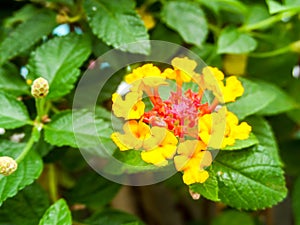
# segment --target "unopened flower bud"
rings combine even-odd
[[[290,45],[291,51],[298,53],[300,53],[300,40],[299,40],[295,42],[294,42]]]
[[[190,189],[189,190],[190,196],[191,196],[193,200],[197,200],[200,199],[201,195],[200,194],[195,192]]]
[[[4,157],[0,157],[0,174],[5,175],[3,176],[8,176],[15,172],[17,169],[18,165],[14,159],[10,157],[6,156],[2,156]]]
[[[46,97],[49,91],[49,85],[47,80],[41,77],[34,80],[32,85],[31,88],[31,94],[36,98],[41,98]]]

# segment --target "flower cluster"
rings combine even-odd
[[[1,157],[0,158],[0,174],[5,176],[9,176],[10,175],[16,171],[18,166],[17,162],[12,158],[7,156],[3,156]]]
[[[39,77],[33,81],[33,83],[31,87],[31,93],[34,98],[43,98],[47,96],[49,91],[49,85],[47,80],[41,77]]]
[[[212,164],[212,155],[210,149],[221,149],[234,144],[237,139],[242,140],[247,139],[251,131],[251,127],[245,122],[239,123],[238,119],[234,113],[227,111],[225,103],[234,101],[243,94],[244,89],[240,81],[234,76],[229,77],[225,80],[223,72],[214,67],[204,67],[201,73],[196,73],[197,62],[186,58],[174,58],[171,63],[174,68],[168,68],[162,71],[157,67],[149,63],[135,69],[129,74],[125,76],[125,80],[130,86],[130,91],[123,96],[117,93],[113,94],[112,99],[113,103],[112,110],[116,116],[125,120],[122,132],[115,132],[110,136],[121,151],[136,150],[141,151],[141,159],[157,166],[164,166],[173,161],[176,169],[183,172],[183,181],[188,185],[194,183],[202,183],[206,181],[210,174],[204,169]],[[166,97],[164,90],[168,90],[173,87]],[[151,101],[151,105],[147,103],[146,99]],[[213,97],[207,99],[206,94]]]

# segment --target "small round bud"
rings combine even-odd
[[[49,91],[49,85],[47,80],[41,77],[36,79],[35,79],[31,87],[31,94],[36,98],[41,98],[46,97]]]
[[[0,157],[0,174],[5,175],[3,176],[8,176],[15,172],[17,169],[18,165],[14,159],[10,157],[6,156],[2,156],[4,157]]]
[[[190,189],[189,190],[190,196],[191,196],[193,200],[197,200],[200,199],[201,195],[200,194],[195,192]]]
[[[290,45],[291,51],[298,53],[300,53],[300,40],[299,40],[295,42],[294,42]]]

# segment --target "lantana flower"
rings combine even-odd
[[[176,80],[177,84],[177,85],[181,86],[183,82],[190,82],[192,79],[196,74],[194,71],[195,67],[196,69],[197,63],[193,60],[191,60],[186,57],[182,58],[174,58],[171,62],[171,63],[174,68],[174,69],[167,68],[163,73],[166,77],[166,78]]]
[[[162,127],[158,127],[156,126],[152,128],[151,129],[151,137],[145,140],[144,145],[144,149],[146,150],[141,152],[141,156],[144,161],[155,165],[163,166],[168,164],[168,163],[167,159],[171,159],[175,155],[178,141],[174,134],[167,129]]]
[[[126,150],[133,150],[140,151],[141,160],[160,167],[165,166],[172,162],[177,170],[183,172],[183,182],[189,185],[195,183],[204,183],[209,176],[206,167],[211,166],[212,160],[211,149],[222,149],[229,145],[234,145],[235,141],[247,139],[251,131],[251,127],[245,122],[239,123],[238,118],[222,104],[234,101],[243,94],[244,90],[241,82],[234,76],[224,79],[224,75],[218,68],[206,67],[202,70],[202,74],[195,72],[198,63],[185,57],[183,58],[174,58],[171,62],[173,68],[167,68],[163,72],[157,67],[149,63],[135,69],[129,74],[125,76],[125,81],[131,86],[128,94],[124,97],[114,93],[112,110],[116,116],[125,119],[125,123],[123,127],[123,132],[114,132],[111,137],[115,144],[126,154]],[[161,97],[159,89],[166,85],[174,84],[176,82],[176,89],[169,92],[169,96]],[[210,105],[206,99],[205,93],[212,93],[215,97]],[[148,96],[152,106],[143,103],[143,96]],[[195,85],[186,85],[186,83],[195,83],[199,86],[198,90],[187,88]]]
[[[122,151],[124,151],[132,149],[136,149],[136,150],[140,149],[143,145],[144,141],[151,136],[150,131],[150,127],[146,124],[141,121],[137,122],[136,120],[131,120],[127,122],[123,125],[124,134],[117,132],[112,133],[111,138],[120,149]]]
[[[241,82],[238,80],[236,76],[231,76],[226,79],[225,84],[224,83],[224,74],[217,68],[208,66],[203,69],[203,85],[208,89],[212,91],[218,100],[218,101],[222,103],[233,102],[237,99],[235,98],[242,96],[244,92],[244,89]],[[216,81],[217,83],[219,85],[216,85]]]
[[[129,92],[123,99],[121,95],[117,93],[114,93],[112,97],[113,105],[112,104],[112,109],[114,113],[117,117],[121,117],[125,119],[125,120],[134,119],[139,119],[144,113],[145,105],[143,101],[141,100],[142,96],[142,92]]]
[[[0,159],[0,175],[8,176],[12,174],[17,170],[18,166],[17,162],[12,158],[8,156],[1,156]]]
[[[174,157],[174,161],[176,169],[184,172],[183,179],[184,183],[188,185],[195,183],[204,183],[209,176],[208,172],[204,168],[212,164],[212,157],[210,152],[206,150],[207,146],[202,141],[196,140],[187,140],[187,141],[180,143],[177,151],[178,155]]]
[[[243,140],[248,139],[251,131],[251,127],[245,122],[239,123],[237,116],[232,113],[233,112],[227,111],[223,106],[219,111],[204,115],[199,120],[198,129],[199,127],[199,136],[202,141],[208,146],[216,149],[220,148],[224,148],[229,145],[230,146],[234,145],[236,140]],[[225,126],[225,132],[220,132],[224,129],[218,129],[218,126],[222,125],[219,121],[227,121],[223,124]],[[211,137],[214,137],[214,140],[211,140]]]
[[[149,63],[135,69],[129,74],[125,76],[125,82],[132,85],[131,91],[136,91],[145,90],[146,87],[156,87],[162,85],[166,85],[165,79],[165,75],[161,73],[160,69],[152,64]]]
[[[171,159],[175,155],[178,141],[174,134],[165,128],[161,127],[153,127],[151,128],[146,124],[141,121],[137,122],[136,120],[130,120],[123,125],[124,135],[118,132],[114,132],[111,136],[112,139],[122,152],[130,149],[141,150],[141,156],[144,161],[150,163],[157,165],[163,166],[168,164],[167,159]]]

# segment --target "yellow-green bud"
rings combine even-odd
[[[39,77],[33,81],[33,83],[31,87],[31,94],[36,98],[42,98],[46,97],[49,91],[49,85],[47,80],[41,77]]]
[[[10,157],[6,156],[2,156],[4,157],[0,157],[0,174],[5,175],[3,176],[8,176],[15,172],[17,169],[18,165],[14,159]]]
[[[300,53],[300,40],[299,40],[295,42],[294,42],[290,45],[291,51],[298,53]]]

